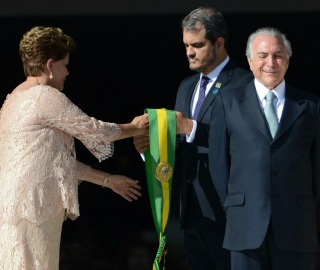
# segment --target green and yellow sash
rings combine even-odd
[[[145,153],[145,164],[147,179],[149,194],[153,217],[156,229],[159,236],[159,247],[153,265],[153,270],[159,270],[162,257],[165,257],[166,252],[165,248],[166,242],[166,237],[164,234],[168,220],[171,200],[171,191],[172,177],[174,168],[175,158],[176,130],[176,112],[164,109],[147,109],[144,111],[148,113],[149,123],[150,147]]]

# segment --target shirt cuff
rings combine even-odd
[[[197,127],[197,121],[193,120],[192,119],[193,123],[193,127],[191,132],[190,135],[186,135],[186,140],[188,143],[192,143],[194,139]]]

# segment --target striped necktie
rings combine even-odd
[[[200,90],[198,100],[196,104],[195,110],[194,111],[193,118],[194,120],[197,119],[198,114],[205,98],[205,94],[207,85],[209,83],[210,79],[208,77],[204,76],[202,76],[200,84]]]

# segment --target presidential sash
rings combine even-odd
[[[159,270],[162,259],[166,254],[166,237],[164,233],[168,221],[170,208],[171,196],[171,191],[172,177],[174,168],[175,158],[176,130],[176,116],[175,112],[163,108],[161,109],[146,109],[145,112],[148,113],[149,123],[149,129],[150,147],[145,153],[145,165],[149,194],[153,217],[157,233],[159,237],[159,246],[153,265],[153,270]],[[164,260],[163,265],[165,264],[165,259]]]

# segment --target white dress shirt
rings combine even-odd
[[[282,114],[285,101],[285,80],[283,80],[276,88],[272,90],[277,98],[277,99],[274,100],[274,104],[277,114],[278,122],[280,121]],[[267,88],[256,79],[254,79],[254,82],[257,93],[262,111],[264,111],[264,108],[266,104],[266,95],[270,90]]]

